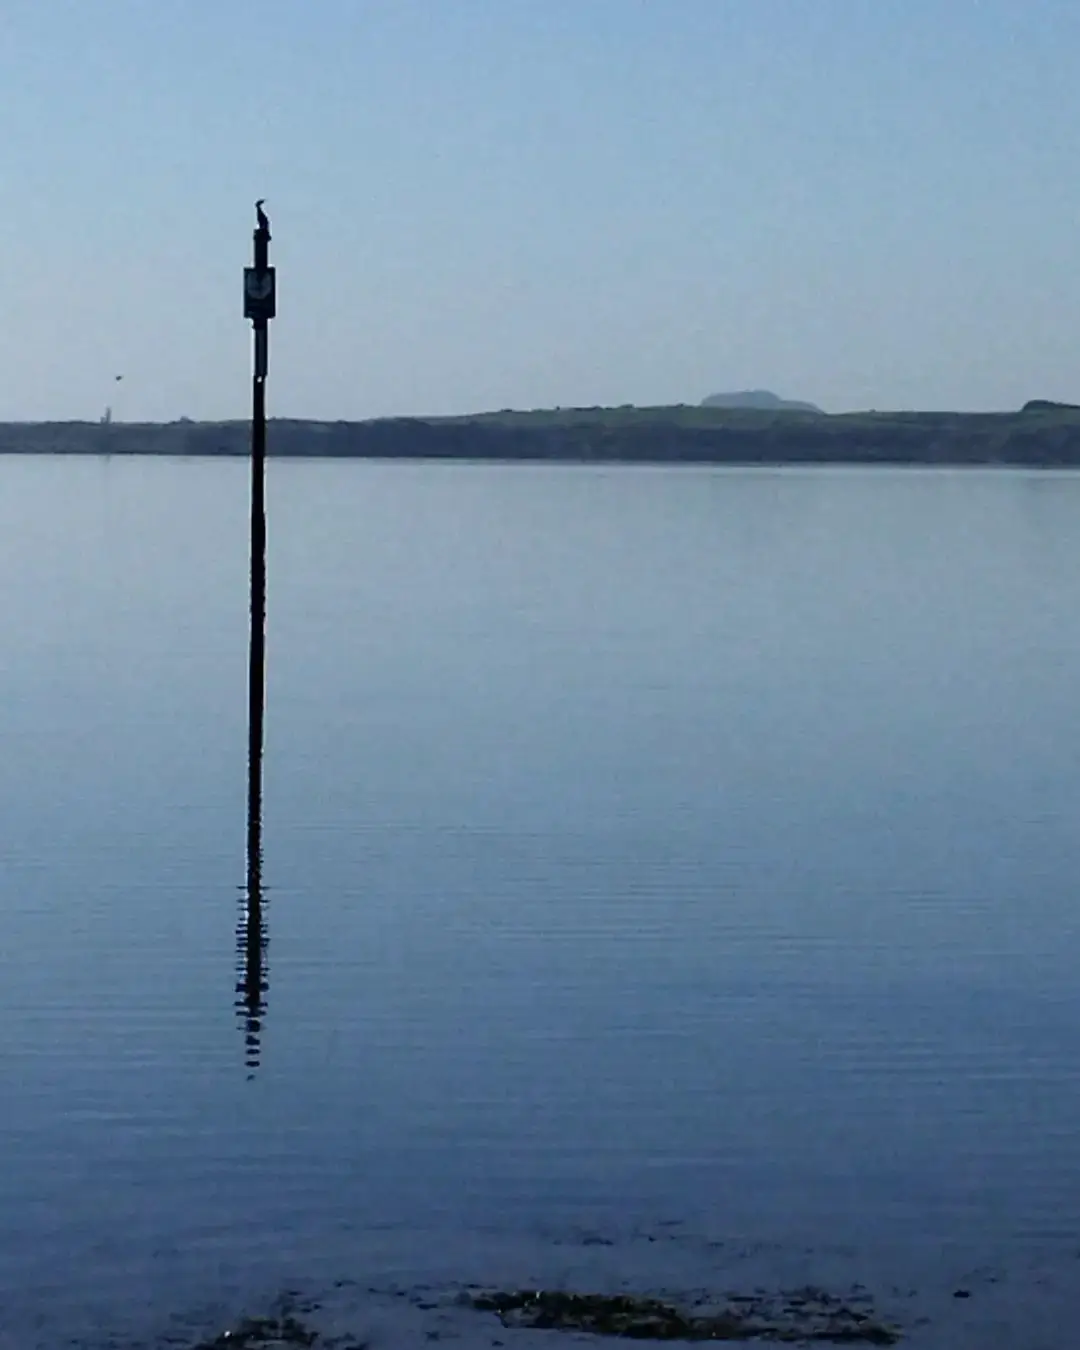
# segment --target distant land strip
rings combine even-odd
[[[525,462],[758,465],[798,464],[1080,467],[1080,407],[1034,400],[1019,411],[999,413],[912,412],[868,412],[837,414],[699,406],[571,408],[523,412],[505,411],[455,417],[390,418],[365,421],[271,420],[268,451],[275,458],[343,458]],[[248,422],[199,422],[183,419],[170,423],[58,422],[0,424],[0,453],[234,457],[248,454]]]

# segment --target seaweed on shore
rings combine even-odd
[[[889,1346],[898,1343],[900,1334],[872,1315],[822,1290],[808,1289],[784,1294],[772,1300],[763,1296],[729,1298],[723,1306],[685,1312],[664,1301],[649,1297],[541,1290],[473,1293],[468,1298],[473,1309],[495,1313],[507,1328],[548,1329],[634,1339],[670,1341],[746,1341]]]
[[[287,1309],[276,1316],[246,1317],[235,1326],[208,1340],[199,1342],[192,1350],[294,1350],[317,1346],[325,1346],[327,1350],[369,1350],[368,1342],[348,1336],[335,1336],[328,1339],[302,1322]],[[300,1305],[300,1311],[315,1312],[319,1304]]]
[[[280,1317],[245,1318],[234,1328],[227,1330],[211,1340],[199,1343],[193,1350],[270,1350],[274,1347],[309,1347],[315,1344],[317,1335],[292,1316],[285,1315]]]

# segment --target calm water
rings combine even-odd
[[[0,1302],[80,1329],[137,1302],[159,1315],[222,1291],[268,1286],[301,1266],[344,1271],[371,1233],[465,1233],[684,1220],[751,1241],[982,1245],[997,1252],[1080,1243],[1080,731],[1080,479],[1050,474],[620,469],[271,463],[265,836],[269,982],[259,1070],[249,1078],[234,997],[237,917],[244,879],[247,468],[242,463],[0,459],[0,1058]]]

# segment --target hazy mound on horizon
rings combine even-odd
[[[773,411],[799,411],[823,414],[823,410],[809,402],[786,400],[767,390],[748,390],[731,393],[715,393],[703,399],[701,406],[721,408],[746,408]]]
[[[1022,406],[1021,413],[1044,412],[1056,413],[1064,411],[1080,411],[1080,405],[1045,399],[1031,399]]]

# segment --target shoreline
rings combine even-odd
[[[686,469],[776,470],[787,469],[818,470],[840,469],[938,471],[1028,471],[1050,474],[1071,474],[1080,470],[1080,451],[1075,460],[1002,458],[975,459],[825,458],[616,457],[456,454],[347,454],[277,451],[268,445],[266,461],[297,463],[309,462],[467,466]],[[156,450],[92,448],[73,450],[48,449],[0,450],[0,459],[77,459],[174,460],[238,462],[250,459],[249,447],[212,451],[173,449]]]
[[[548,1350],[576,1344],[613,1345],[623,1338],[564,1325],[546,1329],[490,1307],[494,1290],[551,1291],[632,1302],[656,1300],[683,1310],[736,1309],[775,1323],[787,1344],[798,1326],[823,1343],[822,1324],[872,1334],[835,1337],[850,1344],[896,1344],[916,1350],[1062,1350],[1074,1341],[1078,1265],[1075,1241],[985,1249],[876,1239],[857,1245],[754,1241],[669,1220],[630,1229],[576,1227],[557,1232],[386,1230],[357,1233],[336,1252],[294,1251],[225,1274],[216,1246],[203,1256],[214,1261],[215,1274],[204,1283],[194,1267],[174,1283],[166,1268],[102,1272],[86,1305],[59,1274],[66,1291],[31,1310],[10,1299],[0,1337],[1,1350],[49,1350],[61,1343],[97,1350],[120,1344],[188,1350],[253,1350],[292,1344],[336,1345],[341,1350],[429,1350],[432,1342],[453,1341],[457,1350]],[[761,1344],[761,1336],[721,1338]]]
[[[354,422],[276,418],[267,425],[269,458],[436,462],[694,465],[745,467],[847,466],[1080,469],[1080,411],[1069,408],[1035,408],[1013,413],[911,413],[807,414],[688,407],[655,409],[607,408],[495,413],[453,418],[388,418]],[[0,454],[123,455],[217,458],[246,457],[249,451],[249,421],[199,422],[183,419],[169,423],[93,422],[0,423]]]

